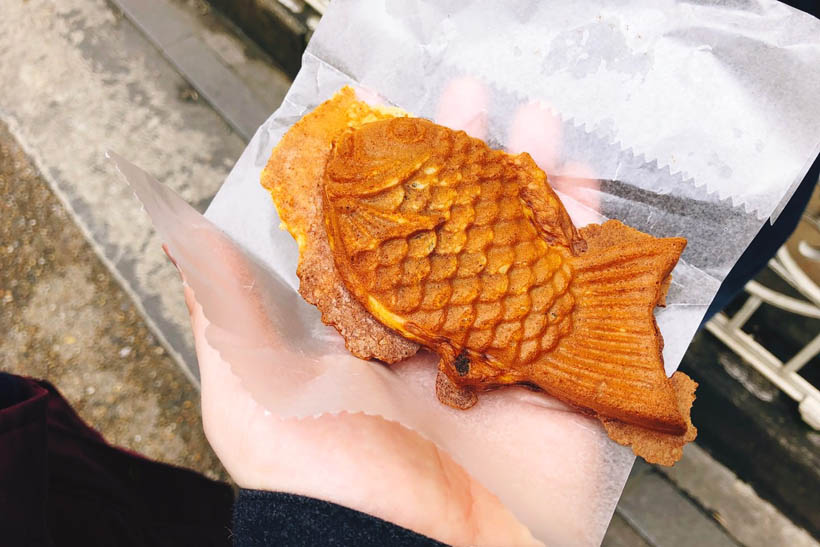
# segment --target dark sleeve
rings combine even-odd
[[[329,502],[294,494],[241,489],[235,503],[232,534],[235,547],[250,547],[274,545],[283,547],[298,546],[351,546],[362,547],[375,546],[407,546],[420,547],[443,546],[444,544],[373,516]]]
[[[135,453],[107,444],[101,435],[89,427],[50,383],[0,372],[0,546],[104,546],[159,547],[226,547],[230,545],[229,530],[234,493],[229,485],[211,480],[193,471],[149,460]]]

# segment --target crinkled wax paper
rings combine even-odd
[[[436,119],[441,94],[454,79],[467,78],[484,88],[488,102],[479,114],[486,121],[488,143],[501,148],[509,143],[510,126],[519,108],[535,104],[560,120],[553,136],[557,158],[543,166],[550,174],[600,179],[599,189],[585,189],[599,204],[601,218],[617,218],[654,236],[685,236],[690,242],[674,275],[667,308],[656,314],[666,343],[664,353],[668,373],[674,371],[721,281],[762,224],[787,199],[817,153],[820,142],[820,21],[774,1],[731,2],[634,0],[576,2],[572,0],[488,2],[448,1],[371,2],[334,0],[309,45],[302,68],[280,109],[258,130],[203,218],[169,191],[123,160],[117,160],[169,245],[212,324],[207,335],[256,399],[276,417],[302,417],[342,411],[370,413],[400,422],[436,442],[486,486],[541,540],[552,546],[600,543],[633,460],[630,449],[613,444],[596,422],[542,396],[515,387],[483,395],[475,408],[461,412],[440,405],[434,397],[435,358],[426,352],[391,368],[351,357],[333,329],[321,325],[318,312],[296,295],[296,245],[288,233],[280,230],[275,208],[258,178],[274,146],[293,123],[348,83],[418,116]],[[258,298],[278,337],[243,330],[241,300]],[[226,251],[245,258],[241,276],[224,262]],[[565,195],[574,218],[591,213]]]

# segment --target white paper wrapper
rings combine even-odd
[[[765,220],[791,193],[820,149],[820,21],[775,2],[718,3],[629,0],[578,3],[571,0],[496,2],[428,1],[379,3],[335,0],[310,43],[300,72],[281,107],[256,133],[203,218],[171,192],[120,158],[115,157],[178,261],[212,325],[207,334],[254,397],[276,417],[303,417],[343,411],[369,413],[402,423],[437,443],[496,495],[541,540],[550,545],[599,544],[634,459],[630,450],[610,442],[598,424],[541,395],[513,387],[484,395],[472,410],[458,411],[439,405],[434,395],[435,357],[424,353],[391,368],[351,357],[336,332],[320,323],[318,312],[296,295],[296,244],[279,226],[274,207],[258,179],[276,143],[292,124],[346,84],[363,88],[415,115],[436,119],[443,90],[457,77],[476,80],[489,98],[483,111],[489,143],[500,148],[509,143],[512,122],[522,106],[536,104],[558,116],[556,156],[542,162],[548,174],[600,178],[600,190],[586,190],[600,205],[600,218],[615,218],[655,236],[685,236],[690,242],[674,274],[667,307],[656,315],[664,337],[667,373],[675,370],[719,284]],[[241,320],[247,298],[256,298],[278,337],[246,331]],[[247,263],[241,277],[224,263],[225,252],[240,254]],[[568,197],[564,200],[575,219],[591,213]],[[539,162],[538,140],[530,151]]]

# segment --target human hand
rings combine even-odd
[[[201,401],[203,425],[207,438],[232,479],[242,488],[295,493],[329,501],[370,514],[446,543],[456,545],[537,544],[525,526],[518,522],[497,498],[433,443],[399,424],[374,416],[344,413],[303,419],[276,419],[256,401],[205,335],[209,322],[189,286],[184,283],[185,299],[190,313],[201,377]],[[264,323],[250,328],[268,328]]]
[[[434,443],[396,423],[372,416],[346,413],[303,419],[280,419],[269,414],[249,392],[228,361],[210,343],[206,333],[210,324],[189,285],[184,289],[194,332],[202,384],[202,413],[205,432],[220,460],[239,487],[290,492],[327,500],[368,513],[445,542],[458,545],[532,544],[536,543],[527,529],[483,486]],[[524,105],[513,120],[509,142],[512,153],[528,150],[547,171],[557,163],[556,143],[560,143],[560,123],[542,105]],[[480,84],[470,80],[457,80],[443,93],[438,123],[464,129],[475,137],[486,137],[487,96]],[[243,328],[277,337],[264,317],[251,312],[242,315]],[[569,194],[573,189],[573,180],[549,177],[552,184]],[[229,268],[242,269],[241,256],[222,255]],[[249,299],[247,295],[240,293],[224,298]],[[577,222],[580,209],[570,210]],[[298,360],[287,366],[299,367]],[[254,302],[245,302],[251,311]]]

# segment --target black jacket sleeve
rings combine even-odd
[[[294,494],[241,489],[235,503],[232,532],[235,547],[280,546],[332,546],[381,547],[385,546],[420,547],[443,546],[440,542],[367,514],[329,502]]]

